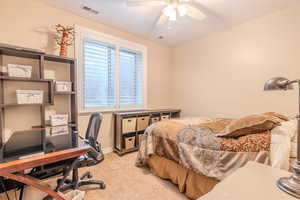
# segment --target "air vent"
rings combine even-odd
[[[92,7],[85,6],[87,5],[82,5],[82,9],[86,11],[96,15],[99,14],[99,11],[96,10],[91,8]]]

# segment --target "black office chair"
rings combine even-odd
[[[91,146],[91,151],[75,160],[70,168],[73,170],[72,179],[66,179],[66,176],[62,179],[58,180],[58,185],[61,186],[57,189],[62,192],[72,189],[76,189],[81,186],[86,185],[99,185],[99,189],[105,189],[105,185],[103,181],[97,180],[89,180],[93,176],[88,172],[84,173],[79,179],[78,172],[78,168],[93,166],[98,164],[104,160],[104,155],[101,149],[101,144],[97,140],[99,132],[100,127],[104,116],[100,113],[93,113],[90,118],[84,141]],[[84,179],[88,178],[88,181]]]

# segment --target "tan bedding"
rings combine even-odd
[[[222,138],[216,136],[219,132],[223,131],[225,126],[230,123],[233,119],[190,118],[186,119],[179,119],[161,122],[152,125],[148,127],[140,142],[140,148],[137,159],[136,166],[149,166],[155,174],[164,179],[169,179],[174,183],[178,185],[180,191],[192,199],[196,199],[208,192],[220,181],[238,168],[243,166],[249,161],[255,161],[284,169],[288,169],[289,165],[289,156],[290,140],[296,132],[296,124],[294,120],[282,122],[277,128],[260,133],[252,134],[235,138]]]
[[[194,200],[204,195],[213,189],[213,188],[219,181],[213,178],[211,178],[195,172],[189,169],[185,168],[173,161],[167,159],[163,157],[153,155],[148,159],[147,163],[153,173],[163,179],[171,180],[175,184],[177,185],[180,192],[185,194],[189,198]]]
[[[195,200],[209,192],[210,192],[219,181],[213,178],[205,176],[199,173],[196,173],[192,170],[186,168],[175,162],[160,156],[152,155],[147,161],[147,165],[151,168],[152,173],[163,179],[169,180],[178,186],[179,191],[184,194],[191,199]],[[296,162],[296,158],[290,158],[290,167]]]
[[[140,149],[138,154],[137,163],[138,166],[143,166],[147,164],[146,162],[150,155],[157,155],[174,161],[185,167],[203,175],[221,180],[235,170],[250,161],[255,161],[266,164],[270,164],[270,158],[269,154],[270,148],[270,138],[271,132],[267,131],[263,133],[247,135],[235,139],[229,138],[216,137],[216,134],[224,129],[233,119],[207,119],[199,120],[195,124],[196,119],[191,120],[194,124],[188,124],[189,120],[180,120],[172,120],[160,122],[152,125],[148,127],[140,142]]]

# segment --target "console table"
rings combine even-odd
[[[172,118],[179,118],[181,110],[179,109],[159,109],[155,110],[146,110],[122,112],[114,112],[115,123],[114,146],[114,151],[120,155],[139,150],[139,136],[143,134],[145,130],[149,125],[158,121],[171,119]]]

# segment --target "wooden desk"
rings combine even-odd
[[[215,186],[213,190],[198,200],[296,200],[298,199],[282,191],[278,188],[276,184],[277,180],[281,177],[288,177],[292,174],[289,172],[275,168],[265,165],[253,162],[248,162],[245,166],[239,169],[224,180]]]
[[[20,173],[24,170],[40,166],[57,162],[69,159],[78,157],[88,152],[90,148],[88,145],[84,145],[84,146],[72,148],[51,153],[48,153],[44,155],[18,160],[13,161],[0,164],[0,176],[8,178],[34,187],[39,190],[48,194],[54,198],[58,200],[66,200],[63,197],[46,185],[40,183],[40,180]]]

